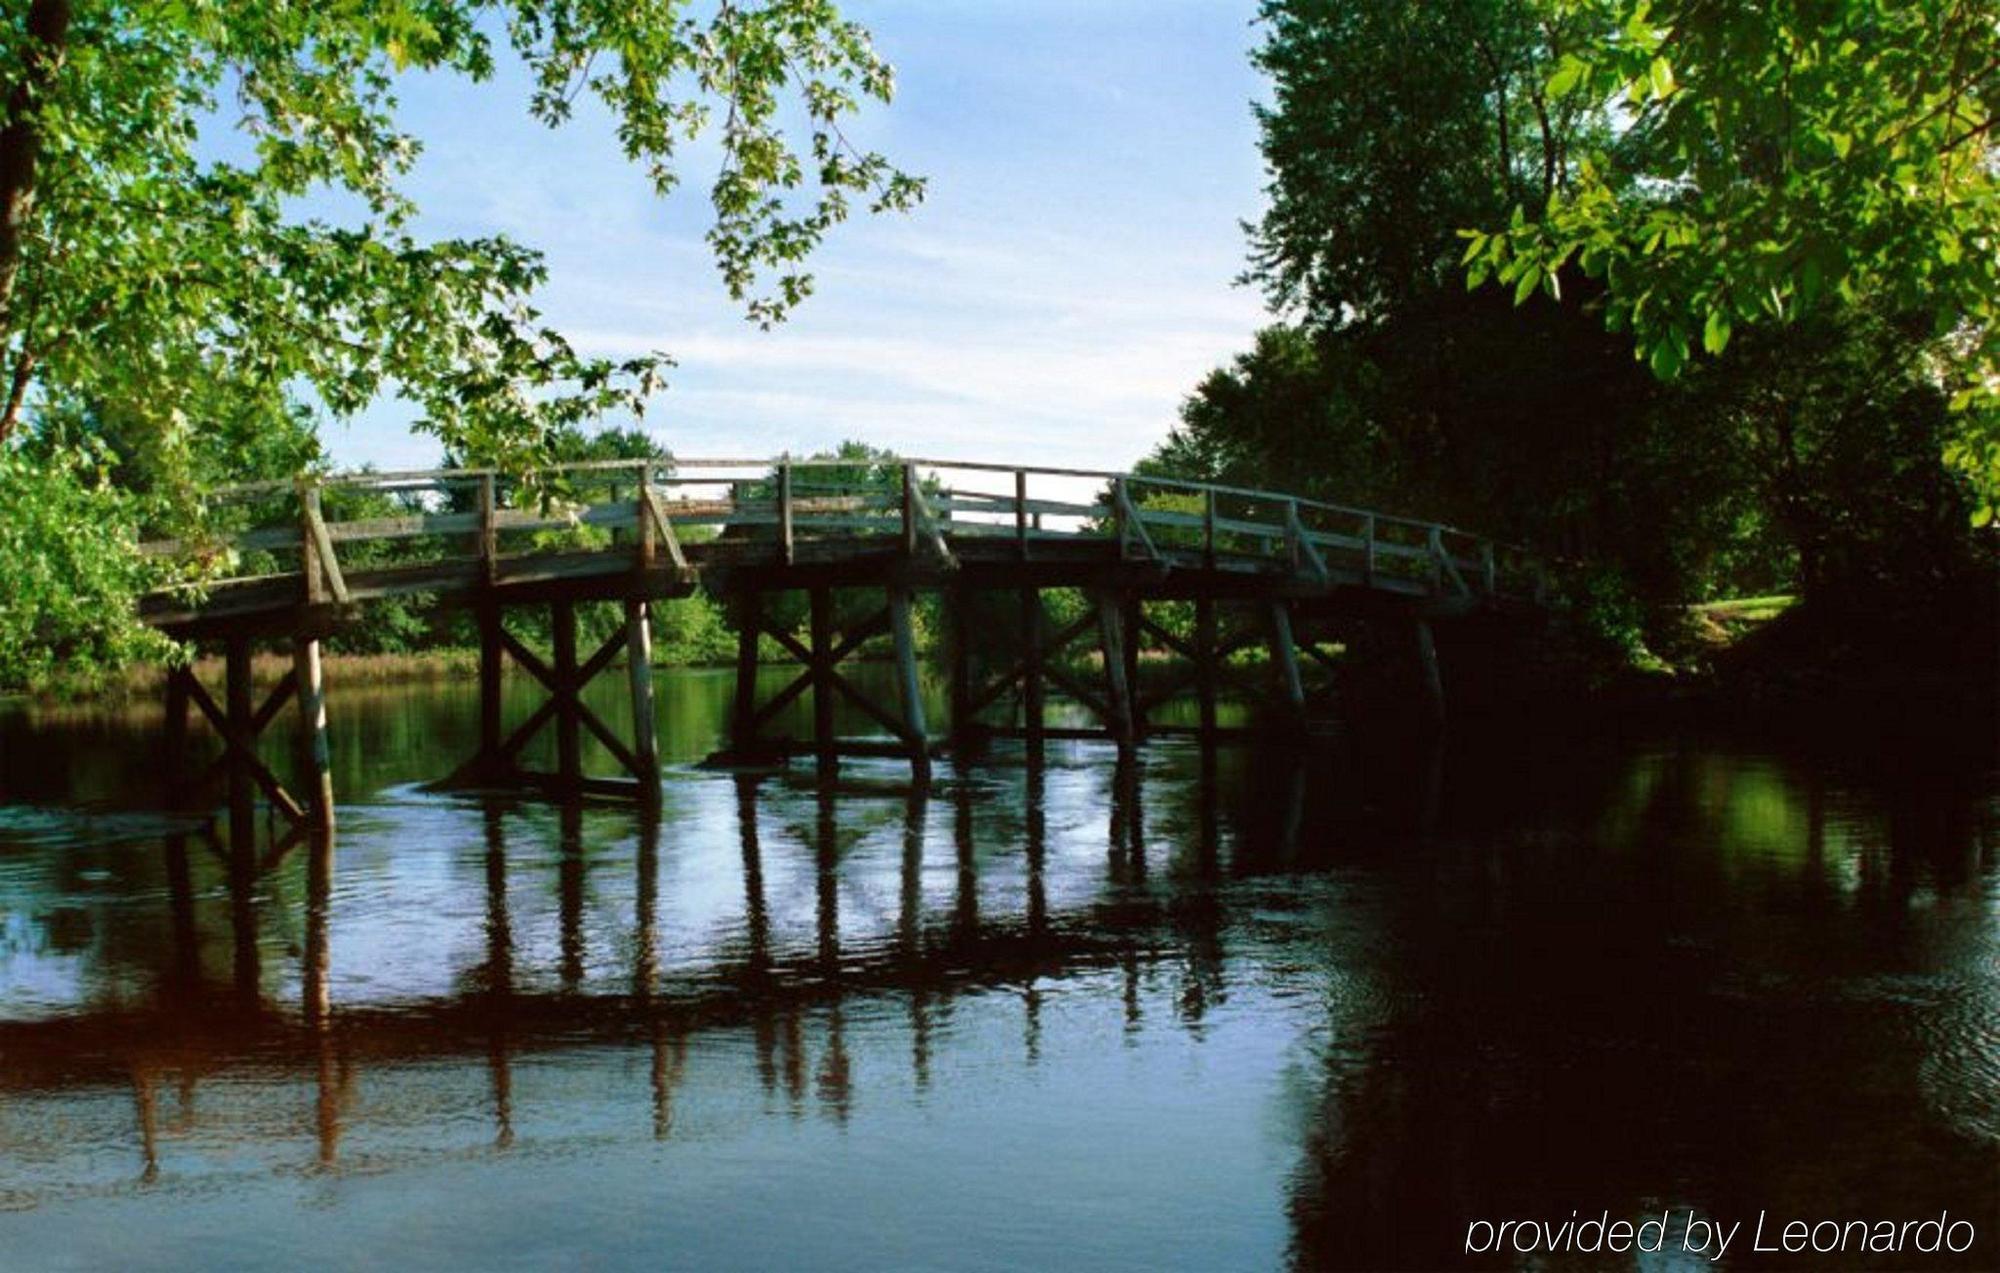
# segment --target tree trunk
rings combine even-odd
[[[36,166],[41,143],[40,110],[62,62],[72,15],[71,0],[31,0],[26,20],[27,39],[16,76],[7,96],[5,126],[0,128],[0,344],[13,337],[13,300],[21,263],[22,243],[36,191]],[[15,412],[0,421],[0,442],[13,428]]]

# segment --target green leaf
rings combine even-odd
[[[1656,57],[1651,64],[1649,75],[1649,81],[1653,96],[1657,99],[1663,99],[1672,94],[1677,87],[1672,66],[1665,58]]]
[[[1575,90],[1584,80],[1589,70],[1588,64],[1573,55],[1566,55],[1561,60],[1545,86],[1546,95],[1551,98],[1561,98]]]
[[[1517,279],[1514,294],[1514,304],[1518,307],[1532,294],[1542,277],[1540,264],[1530,263],[1521,273]]]
[[[1720,355],[1728,344],[1731,334],[1731,321],[1726,311],[1720,308],[1710,309],[1703,331],[1703,347],[1710,355]]]

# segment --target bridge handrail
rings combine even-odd
[[[926,458],[724,458],[679,456],[576,461],[546,466],[531,476],[632,483],[632,498],[536,510],[500,507],[499,486],[522,476],[488,467],[369,471],[237,484],[203,492],[206,502],[224,504],[292,493],[300,502],[283,527],[255,528],[202,541],[155,540],[141,546],[151,556],[172,556],[197,546],[299,551],[310,595],[324,586],[345,601],[334,544],[423,536],[478,535],[480,561],[497,560],[499,533],[595,526],[635,530],[648,563],[657,547],[685,567],[674,525],[775,525],[782,560],[790,562],[798,529],[895,532],[911,555],[922,549],[949,560],[951,536],[1013,535],[1025,551],[1030,540],[1116,536],[1120,555],[1171,563],[1152,531],[1168,531],[1167,554],[1197,554],[1211,568],[1222,557],[1282,563],[1294,573],[1332,578],[1323,550],[1359,555],[1358,574],[1372,587],[1378,573],[1407,578],[1388,562],[1423,562],[1435,591],[1472,595],[1500,593],[1499,557],[1525,565],[1540,594],[1547,566],[1531,550],[1449,525],[1267,490],[1173,477],[1095,469]],[[327,522],[320,512],[321,494],[342,489],[443,495],[465,485],[479,488],[479,511],[440,512],[418,503],[408,515]],[[813,484],[808,495],[793,491],[793,470],[901,470],[901,495],[860,483]],[[1030,477],[1106,482],[1107,490],[1090,504],[1027,497]],[[1012,493],[941,488],[934,509],[923,483],[950,472],[1008,474],[1014,478]],[[1144,490],[1200,496],[1200,512],[1146,506]],[[1276,513],[1277,521],[1218,514],[1218,499],[1250,502],[1256,514]],[[666,491],[728,486],[724,499],[662,498]],[[1306,523],[1305,516],[1357,519],[1353,535]],[[767,482],[776,492],[749,499],[743,488]],[[1071,529],[1044,529],[1045,515],[1078,523]],[[1252,554],[1225,548],[1230,536],[1257,546]],[[1469,541],[1474,555],[1462,556],[1446,541]],[[1182,543],[1181,531],[1198,533],[1199,544]],[[1383,538],[1385,529],[1417,541]],[[960,520],[956,513],[1004,520]]]

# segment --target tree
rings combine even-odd
[[[1587,188],[1628,203],[1670,199],[1640,168],[1607,166],[1644,128],[1610,95],[1574,92],[1567,80],[1604,32],[1602,6],[1541,0],[1446,0],[1429,4],[1267,0],[1258,64],[1273,76],[1273,104],[1257,113],[1270,174],[1268,212],[1251,230],[1251,274],[1286,323],[1259,334],[1254,348],[1205,380],[1184,405],[1180,426],[1150,461],[1184,475],[1291,488],[1332,500],[1460,523],[1593,565],[1590,592],[1627,632],[1646,608],[1665,619],[1677,603],[1743,590],[1839,591],[1861,580],[1939,580],[1964,560],[1962,494],[1938,461],[1946,421],[1936,383],[1937,343],[1926,317],[1873,294],[1824,305],[1783,338],[1739,338],[1731,357],[1665,380],[1634,358],[1632,338],[1603,317],[1620,303],[1617,278],[1588,276],[1574,257],[1531,268],[1502,235],[1477,239],[1469,256],[1459,226],[1505,223],[1516,208],[1525,240],[1536,232],[1530,209],[1567,206]]]
[[[1931,358],[1966,414],[1947,451],[1980,487],[1979,520],[1991,520],[2000,480],[2000,181],[1993,162],[1992,131],[2000,101],[2000,5],[1990,0],[1780,0],[1754,5],[1711,4],[1700,0],[1540,0],[1538,11],[1576,33],[1546,77],[1549,99],[1619,112],[1616,134],[1577,160],[1574,180],[1539,203],[1476,221],[1464,257],[1473,282],[1495,276],[1522,297],[1540,288],[1554,297],[1577,272],[1601,282],[1603,320],[1633,337],[1636,352],[1661,378],[1673,378],[1699,349],[1720,356],[1744,325],[1789,325],[1823,319],[1858,304],[1924,320]]]
[[[180,534],[197,512],[192,487],[322,464],[313,424],[322,412],[346,416],[384,395],[402,395],[451,454],[525,474],[566,454],[589,420],[611,412],[638,414],[669,360],[661,353],[619,361],[587,354],[540,320],[532,296],[547,271],[533,248],[497,236],[426,241],[413,230],[415,208],[399,186],[420,148],[395,117],[398,78],[413,71],[487,80],[503,58],[523,63],[534,85],[525,109],[550,127],[565,123],[582,94],[593,94],[615,118],[622,148],[663,196],[676,185],[681,148],[705,136],[720,147],[709,242],[726,288],[763,325],[779,321],[812,290],[807,258],[858,201],[877,212],[912,208],[923,183],[850,143],[842,127],[867,101],[891,97],[892,71],[831,0],[723,0],[710,13],[597,0],[398,0],[368,5],[21,0],[0,19],[0,523],[11,520],[7,550],[47,587],[0,596],[0,628],[77,645],[59,611],[101,625],[86,645],[108,657],[157,648],[134,627],[129,602],[151,577],[132,547],[139,531]],[[26,644],[0,645],[0,685],[32,682],[64,661]],[[66,561],[89,539],[90,552],[123,555],[62,596]],[[299,199],[324,194],[340,215],[299,216]],[[66,518],[86,503],[96,511],[88,538]]]
[[[593,0],[407,0],[372,6],[223,3],[108,5],[89,0],[26,0],[0,26],[6,117],[0,128],[0,441],[35,407],[115,404],[167,435],[198,428],[223,402],[265,406],[301,387],[338,415],[394,391],[420,406],[422,425],[458,451],[526,468],[552,433],[612,408],[638,410],[666,361],[661,354],[618,362],[585,354],[539,320],[530,298],[546,269],[533,249],[498,237],[423,241],[411,229],[413,206],[398,187],[420,144],[396,125],[394,84],[410,70],[486,79],[503,56],[524,62],[535,84],[527,110],[552,127],[567,120],[579,95],[593,93],[615,116],[623,149],[663,195],[676,184],[679,147],[712,134],[724,155],[710,192],[716,216],[708,236],[727,289],[762,323],[778,320],[812,288],[803,261],[858,197],[877,210],[908,208],[921,197],[921,183],[848,144],[840,125],[866,98],[888,99],[892,72],[829,0],[724,1],[705,19],[672,5],[637,6]],[[338,222],[289,216],[292,200],[324,189],[339,192],[352,213]],[[780,128],[795,103],[803,137]]]
[[[4,582],[4,598],[0,600],[0,685],[94,688],[127,661],[165,656],[170,646],[159,634],[139,624],[129,601],[146,576],[143,562],[131,550],[126,530],[143,515],[142,500],[110,483],[102,462],[110,457],[85,451],[63,451],[43,463],[14,448],[0,448],[0,578]]]

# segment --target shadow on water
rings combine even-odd
[[[226,1217],[243,1267],[277,1265],[296,1243],[348,1258],[482,1266],[588,1248],[615,1265],[671,1246],[688,1265],[1225,1267],[1602,1266],[1605,1256],[1466,1255],[1471,1221],[1685,1215],[1754,1221],[1964,1217],[1979,1230],[1972,1251],[1920,1262],[1990,1268],[2000,1250],[2000,914],[1993,774],[1933,767],[1880,770],[1696,744],[1550,751],[1516,741],[1272,751],[1158,745],[1126,764],[1092,744],[1054,747],[1043,765],[1008,750],[914,790],[897,764],[856,764],[827,786],[790,774],[672,773],[658,812],[433,794],[406,784],[448,769],[477,712],[446,686],[349,703],[341,828],[243,876],[211,822],[161,823],[129,789],[145,771],[143,723],[0,721],[0,1159],[0,1242],[26,1260],[177,1264]],[[672,755],[701,755],[727,705],[717,686],[691,676],[663,698],[684,718]],[[444,1214],[409,1248],[402,1207]]]

